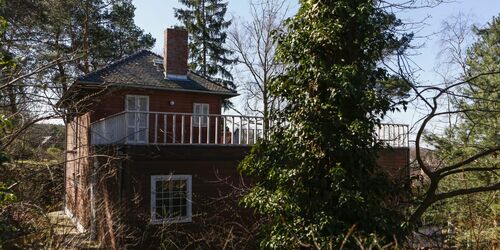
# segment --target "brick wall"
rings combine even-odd
[[[66,127],[67,138],[66,153],[66,171],[65,182],[66,190],[65,203],[66,207],[72,214],[75,218],[84,228],[88,228],[89,224],[89,190],[88,175],[90,170],[89,166],[90,162],[89,153],[89,138],[88,130],[90,123],[90,113],[85,114],[74,118]]]
[[[164,65],[166,74],[183,75],[187,75],[188,67],[187,69],[188,47],[188,34],[186,30],[182,29],[167,29],[164,33]]]
[[[385,148],[387,149],[382,149],[378,152],[378,156],[377,163],[392,180],[401,180],[405,181],[409,180],[410,175],[409,174],[409,148]]]
[[[128,157],[123,162],[121,175],[123,179],[109,182],[114,184],[106,188],[109,193],[108,198],[116,201],[121,199],[121,203],[113,203],[122,209],[122,221],[131,226],[148,224],[150,219],[151,189],[151,175],[167,175],[172,174],[192,176],[192,185],[193,203],[192,208],[193,222],[176,226],[180,226],[180,230],[185,230],[189,232],[200,230],[207,217],[219,216],[223,213],[222,219],[232,220],[231,213],[227,213],[222,209],[227,208],[228,201],[224,197],[241,184],[241,178],[237,168],[238,164],[250,151],[251,147],[226,147],[186,145],[174,145],[170,146],[125,146],[120,149],[121,153]],[[398,178],[407,179],[408,150],[404,148],[382,149],[379,154],[378,164],[394,179]],[[109,236],[114,222],[109,219],[100,221],[108,226],[100,226],[106,230],[105,235]],[[235,214],[246,214],[242,208],[234,205]],[[250,184],[249,180],[243,180],[246,184]],[[113,241],[108,237],[105,242]],[[119,235],[118,231],[112,234]],[[239,216],[239,219],[246,216]],[[121,188],[120,192],[116,191]]]
[[[170,91],[131,89],[114,89],[95,100],[96,104],[91,109],[92,115],[91,120],[92,122],[123,111],[125,110],[125,101],[126,95],[142,95],[149,96],[149,110],[157,112],[168,112],[191,113],[193,112],[193,103],[209,103],[209,114],[221,114],[221,108],[222,96],[214,95],[203,93],[181,92]],[[172,107],[169,101],[174,101],[175,103]]]

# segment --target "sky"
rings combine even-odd
[[[433,8],[414,9],[397,12],[397,17],[407,23],[414,22],[424,22],[414,35],[417,37],[413,42],[414,45],[418,45],[418,49],[413,51],[411,59],[421,69],[416,73],[420,82],[426,84],[431,84],[442,81],[440,75],[435,72],[441,69],[436,67],[443,60],[438,55],[442,49],[441,42],[443,22],[449,20],[461,13],[469,18],[473,24],[483,26],[492,19],[492,17],[500,14],[500,0],[460,0],[456,1],[449,1]],[[152,51],[162,55],[163,33],[164,29],[179,24],[174,15],[174,8],[181,8],[184,6],[176,0],[132,0],[136,8],[135,17],[136,25],[142,28],[145,32],[150,33],[156,38],[156,44]],[[250,18],[249,8],[251,2],[244,0],[228,0],[228,18],[235,17],[245,20]],[[408,111],[389,115],[385,122],[413,124],[419,120],[423,113],[410,107]],[[290,14],[293,15],[298,9],[299,5],[297,0],[288,0]],[[241,99],[234,102],[241,107]],[[440,129],[437,126],[433,129]]]

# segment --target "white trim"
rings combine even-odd
[[[192,221],[192,175],[151,175],[151,191],[150,208],[151,222],[152,224],[175,223],[186,223]],[[182,217],[162,219],[157,219],[155,210],[156,206],[156,182],[163,180],[186,180],[186,200],[187,198],[186,207],[186,216]]]
[[[83,233],[87,232],[86,231],[86,230],[80,222],[77,217],[76,218],[66,206],[64,209],[64,211],[65,213],[76,226],[78,232]]]
[[[165,79],[170,80],[184,80],[184,81],[188,80],[188,79],[187,75],[170,74],[166,74],[166,75]]]
[[[202,122],[204,120],[201,118],[205,117],[207,122],[205,123],[201,123],[201,126],[200,126],[200,122],[193,121],[193,127],[203,127],[202,128],[208,127],[208,118],[210,115],[210,105],[207,103],[193,103],[193,117],[196,118],[201,119]],[[200,105],[200,114],[195,113],[195,107],[196,105]],[[203,111],[203,107],[206,106],[207,108],[207,114],[204,114]]]
[[[126,95],[125,98],[125,111],[132,112],[142,112],[146,113],[146,136],[145,141],[139,141],[137,140],[129,141],[128,132],[128,115],[131,113],[127,113],[125,118],[126,126],[125,130],[126,140],[127,143],[138,144],[148,144],[149,142],[149,96],[145,95]],[[145,98],[146,100],[146,110],[144,111],[133,110],[129,110],[128,103],[128,98],[130,97],[134,97],[136,101],[135,105],[139,104],[139,98]],[[138,130],[137,128],[134,130]],[[134,137],[135,139],[135,134]]]

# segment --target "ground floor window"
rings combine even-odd
[[[151,213],[152,223],[177,222],[190,222],[192,215],[192,203],[191,199],[192,193],[191,175],[153,175],[151,178]]]

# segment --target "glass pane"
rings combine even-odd
[[[157,193],[163,192],[162,191],[162,187],[163,181],[156,181],[155,184],[156,185],[155,189]]]
[[[167,204],[169,203],[164,201],[166,200],[161,199],[161,196],[159,199],[157,195],[156,203],[156,207],[162,207],[166,205]]]
[[[141,128],[145,128],[147,125],[147,114],[141,113],[139,114],[138,115],[138,123]]]
[[[130,128],[127,128],[127,140],[131,141],[135,141],[135,130],[132,126],[132,128],[128,127]]]
[[[143,111],[147,111],[147,109],[148,99],[145,97],[140,97],[138,98],[139,100],[139,105],[138,110]]]
[[[181,204],[181,199],[177,198],[175,198],[171,201],[173,201],[172,205],[175,207],[182,205]]]
[[[135,113],[127,113],[127,122],[129,127],[134,127],[135,125]]]
[[[177,217],[181,216],[181,208],[177,206],[178,207],[173,207],[173,212],[172,217]]]
[[[145,142],[146,140],[146,130],[142,129],[141,129],[138,134],[139,138],[136,139],[139,141]]]
[[[167,217],[167,212],[166,207],[157,207],[156,209],[156,213],[157,219],[161,219]]]
[[[202,106],[203,108],[203,114],[208,115],[209,111],[209,107],[208,104],[206,104]]]
[[[136,108],[136,97],[132,96],[128,96],[127,99],[127,110],[131,111],[136,110],[137,106]]]
[[[139,131],[138,135],[139,137],[138,136],[138,141],[144,141],[142,142],[146,141],[146,131],[147,130],[143,129]]]
[[[192,113],[196,114],[200,114],[201,113],[200,109],[200,105],[198,104],[194,104],[194,112]]]
[[[169,181],[164,181],[160,182],[162,183],[161,187],[162,187],[163,192],[167,192],[169,191],[169,187],[170,183]]]
[[[173,191],[185,191],[186,189],[186,181],[184,180],[177,180],[176,182],[175,180],[173,187]]]
[[[181,216],[187,216],[187,207],[186,206],[182,206],[181,209]]]

